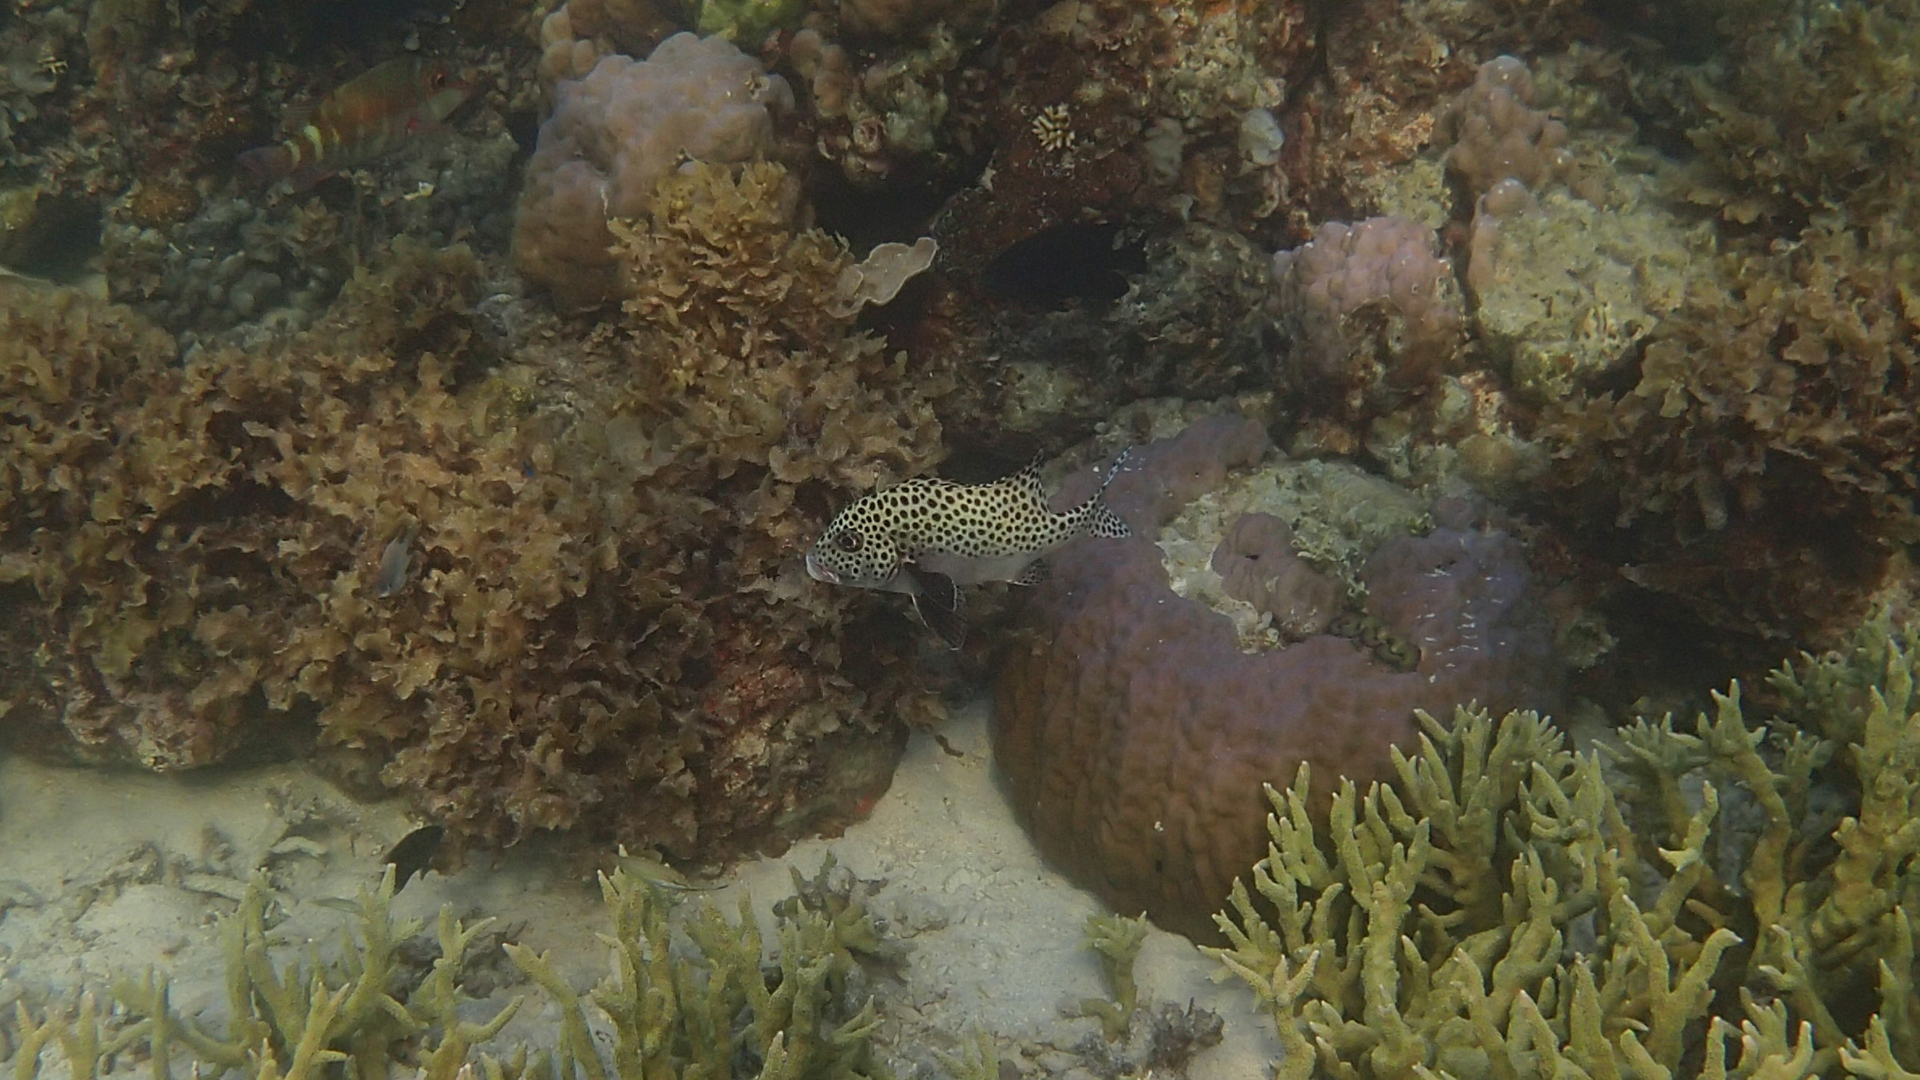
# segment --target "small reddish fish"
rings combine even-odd
[[[416,57],[401,57],[382,63],[333,91],[316,105],[289,138],[277,144],[256,148],[241,155],[238,163],[267,182],[287,176],[308,185],[338,170],[374,160],[398,148],[407,140],[435,130],[466,100],[471,88],[455,76],[443,62]]]

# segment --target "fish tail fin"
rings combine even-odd
[[[1130,445],[1121,451],[1109,467],[1097,490],[1088,500],[1086,513],[1085,532],[1093,536],[1107,538],[1126,538],[1133,535],[1131,528],[1104,500],[1106,490],[1120,474],[1130,470],[1126,467],[1133,449]]]
[[[1135,447],[1127,446],[1116,455],[1098,489],[1099,493],[1103,493],[1121,473],[1132,470],[1127,466]]]

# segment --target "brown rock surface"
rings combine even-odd
[[[1520,543],[1503,533],[1445,528],[1382,544],[1361,571],[1370,594],[1365,611],[1407,660],[1403,669],[1348,638],[1321,634],[1276,650],[1245,654],[1227,617],[1171,591],[1158,548],[1147,538],[1075,541],[1056,556],[1053,578],[1035,592],[1027,636],[1010,650],[996,683],[994,746],[1018,814],[1047,858],[1124,914],[1144,911],[1165,928],[1206,939],[1232,881],[1265,850],[1263,783],[1286,784],[1304,762],[1323,786],[1342,774],[1360,785],[1391,776],[1388,746],[1413,737],[1415,708],[1439,711],[1475,699],[1496,710],[1548,703],[1558,683],[1550,627],[1533,597]],[[1259,455],[1252,421],[1208,421],[1136,454],[1140,464],[1111,488],[1116,508],[1137,525],[1159,517]]]

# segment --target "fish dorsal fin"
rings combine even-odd
[[[1041,472],[1042,457],[1037,455],[1028,464],[1008,478],[1005,482],[1028,493],[1035,502],[1043,508],[1048,508],[1048,498]]]
[[[1089,510],[1085,531],[1092,536],[1106,538],[1127,538],[1133,535],[1131,529],[1123,519],[1102,501],[1097,501]]]

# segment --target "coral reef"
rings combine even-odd
[[[117,1008],[103,1015],[90,992],[69,1015],[50,1014],[36,1020],[23,1002],[16,1002],[10,1059],[12,1075],[27,1080],[39,1076],[45,1051],[58,1044],[75,1078],[108,1076],[115,1055],[144,1053],[158,1076],[167,1076],[175,1054],[183,1054],[195,1069],[236,1070],[253,1078],[300,1080],[324,1075],[328,1065],[351,1061],[356,1075],[379,1075],[404,1060],[436,1080],[449,1080],[471,1059],[474,1045],[492,1039],[521,1008],[517,997],[480,1024],[463,1017],[460,972],[471,948],[493,919],[467,925],[442,908],[436,929],[438,954],[424,974],[406,971],[401,947],[422,930],[418,920],[396,920],[389,911],[396,883],[390,870],[375,890],[361,889],[357,905],[358,937],[345,956],[322,960],[316,952],[293,960],[279,959],[268,934],[272,894],[263,877],[255,876],[225,927],[228,997],[223,1031],[174,1011],[166,976],[150,970],[140,978],[118,977],[110,992]]]
[[[1143,910],[1162,926],[1195,936],[1210,936],[1210,915],[1260,849],[1259,777],[1291,772],[1300,762],[1364,780],[1387,776],[1389,747],[1414,737],[1413,710],[1478,700],[1510,704],[1551,702],[1558,686],[1551,631],[1536,603],[1519,544],[1504,533],[1447,528],[1365,544],[1350,555],[1366,600],[1354,615],[1357,639],[1326,634],[1246,653],[1231,620],[1170,590],[1161,552],[1149,538],[1187,503],[1219,486],[1229,472],[1259,463],[1268,443],[1258,422],[1221,415],[1137,452],[1108,491],[1108,503],[1136,528],[1135,539],[1074,542],[1055,556],[1053,579],[1036,590],[1026,618],[1029,632],[1010,644],[995,683],[994,747],[1018,815],[1049,859],[1124,914]],[[1342,505],[1315,507],[1327,521],[1344,518]]]
[[[1344,595],[1340,586],[1296,554],[1292,529],[1274,514],[1242,513],[1223,536],[1210,561],[1211,570],[1220,577],[1222,590],[1228,596],[1252,605],[1285,639],[1302,640],[1325,631],[1340,611]]]
[[[806,91],[804,101],[817,155],[835,164],[848,182],[870,188],[902,174],[910,180],[951,167],[957,150],[948,123],[951,101],[948,91],[965,50],[977,41],[981,25],[958,27],[939,22],[913,38],[925,38],[910,48],[894,47],[875,52],[841,43],[831,21],[816,13],[787,43],[786,58]]]
[[[1070,302],[1064,311],[1037,311],[983,303],[945,278],[929,324],[941,348],[962,349],[1005,372],[999,381],[967,388],[984,399],[977,407],[1022,434],[1085,430],[1105,422],[1136,400],[1175,395],[1202,401],[1261,388],[1273,365],[1270,258],[1235,230],[1195,222],[1141,244],[1140,265],[1118,263],[1111,250],[1130,241],[1116,230],[1091,238],[1103,252],[1096,274],[1110,290],[1111,301]],[[1042,259],[1032,273],[1015,279],[1023,297],[1058,283],[1058,274],[1074,272]]]
[[[1473,300],[1474,334],[1514,391],[1532,403],[1555,403],[1616,373],[1658,319],[1675,310],[1697,278],[1712,278],[1715,248],[1710,227],[1685,220],[1663,197],[1671,170],[1609,129],[1606,116],[1587,116],[1595,127],[1574,144],[1565,125],[1534,105],[1539,97],[1530,67],[1512,56],[1502,56],[1482,65],[1474,85],[1459,95],[1437,134],[1448,146],[1444,161],[1473,207],[1464,280]],[[1580,99],[1556,81],[1552,88],[1561,103],[1580,109]],[[1554,80],[1580,77],[1555,70]]]
[[[887,612],[849,595],[810,587],[795,556],[831,506],[879,482],[925,471],[939,453],[939,369],[913,371],[830,309],[850,256],[822,233],[792,232],[769,194],[785,184],[770,164],[733,178],[723,166],[681,173],[660,188],[648,223],[623,230],[627,333],[589,345],[507,340],[477,310],[480,265],[471,253],[398,246],[383,270],[361,274],[323,325],[267,351],[200,350],[185,359],[130,313],[63,293],[21,293],[3,356],[12,381],[37,407],[7,414],[3,575],[10,604],[6,733],[14,745],[167,769],[192,768],[312,724],[335,767],[374,773],[463,841],[503,842],[563,827],[715,862],[845,822],[886,783],[909,721],[934,709],[911,670],[912,638],[887,630]],[[408,553],[397,575],[385,564],[396,541]],[[50,374],[53,355],[75,356],[68,375]]]
[[[1532,505],[1592,555],[1616,567],[1625,586],[1608,602],[1639,611],[1643,625],[1692,624],[1700,659],[1730,673],[1756,673],[1788,646],[1828,647],[1863,615],[1886,574],[1888,555],[1914,535],[1914,473],[1907,453],[1915,350],[1909,285],[1915,263],[1912,187],[1899,172],[1864,166],[1912,140],[1903,123],[1912,82],[1897,73],[1912,37],[1905,11],[1852,3],[1817,9],[1770,2],[1685,4],[1679,13],[1706,36],[1687,46],[1684,31],[1613,57],[1567,56],[1585,89],[1538,82],[1541,95],[1584,116],[1631,113],[1639,146],[1615,142],[1592,155],[1576,129],[1566,182],[1573,197],[1534,192],[1547,213],[1504,216],[1475,249],[1513,251],[1522,280],[1547,281],[1512,244],[1572,229],[1582,216],[1628,225],[1593,258],[1564,255],[1540,260],[1587,274],[1576,288],[1487,288],[1486,340],[1513,363],[1514,385],[1545,408],[1520,426],[1555,463],[1539,475]],[[1599,303],[1625,272],[1670,284],[1625,291],[1630,303]],[[1679,171],[1649,160],[1647,143],[1693,150]],[[1686,201],[1718,212],[1709,229],[1686,229]],[[1682,274],[1657,272],[1690,233]],[[1528,314],[1550,299],[1558,315],[1543,322]],[[1639,173],[1608,185],[1607,172]],[[1469,266],[1476,293],[1487,278]],[[1583,307],[1580,325],[1563,321]]]
[[[1112,1000],[1091,999],[1081,1002],[1083,1013],[1101,1019],[1103,1032],[1110,1041],[1125,1037],[1138,1003],[1138,992],[1133,969],[1148,930],[1148,923],[1144,917],[1124,918],[1113,915],[1090,916],[1086,928],[1087,944],[1099,955],[1103,971],[1112,993]]]
[[[1269,789],[1271,853],[1254,868],[1254,891],[1236,881],[1229,915],[1218,918],[1232,945],[1216,953],[1270,1008],[1285,1049],[1275,1077],[1302,1080],[1317,1072],[1360,1077],[1486,1075],[1500,1061],[1516,1076],[1670,1075],[1713,995],[1712,976],[1738,937],[1725,927],[1697,935],[1670,931],[1671,907],[1638,907],[1621,854],[1635,851],[1595,758],[1566,752],[1559,732],[1533,714],[1511,713],[1496,724],[1486,713],[1461,711],[1446,725],[1422,713],[1419,745],[1393,757],[1402,786],[1373,785],[1362,796],[1352,782],[1341,781],[1324,824],[1309,814],[1310,771],[1304,766],[1286,792]],[[1759,1024],[1741,1076],[1787,1046],[1785,1013],[1755,1006],[1750,1023]],[[1599,944],[1571,951],[1575,920],[1590,914]],[[1722,1052],[1732,1025],[1720,1022],[1709,1050]],[[1699,865],[1697,846],[1669,853]],[[1782,1041],[1762,1045],[1762,1029]]]
[[[820,6],[836,18],[841,27],[857,36],[897,37],[941,23],[953,26],[977,26],[990,20],[1000,7],[1000,0],[832,0]]]
[[[1635,723],[1601,752],[1571,753],[1551,725],[1532,714],[1460,710],[1446,723],[1422,714],[1419,746],[1393,755],[1397,786],[1340,783],[1325,821],[1313,813],[1308,769],[1284,792],[1269,788],[1271,849],[1218,920],[1232,944],[1216,953],[1270,1008],[1286,1049],[1275,1076],[1485,1076],[1634,1076],[1902,1076],[1920,1060],[1913,1005],[1912,816],[1920,786],[1920,699],[1914,696],[1916,635],[1879,620],[1856,637],[1847,652],[1781,667],[1771,679],[1802,726],[1755,727],[1743,717],[1738,684],[1687,734],[1668,720]]]
[[[1166,4],[1143,11],[1126,4],[1073,1],[1001,30],[992,44],[1016,79],[965,80],[966,92],[955,95],[955,124],[994,151],[990,171],[943,210],[943,240],[959,254],[955,266],[968,271],[1047,228],[1105,220],[1150,211],[1245,229],[1274,214],[1285,200],[1285,184],[1279,164],[1287,133],[1276,115],[1291,88],[1303,82],[1315,42],[1305,4],[1229,5],[1214,11],[1190,4]]]
[[[801,893],[777,909],[776,946],[771,964],[764,959],[761,930],[745,899],[735,921],[708,905],[682,924],[693,949],[676,948],[664,899],[649,887],[618,875],[600,882],[614,925],[612,972],[590,995],[591,1003],[611,1021],[613,1078],[627,1080],[663,1075],[734,1076],[737,1063],[765,1080],[807,1077],[858,1080],[886,1075],[873,1055],[869,1037],[878,1023],[861,966],[886,947],[873,920],[846,892],[826,889],[831,864],[811,883],[794,874]],[[509,944],[508,956],[560,1006],[561,1027],[552,1075],[607,1080],[599,1045],[587,1021],[584,1004],[541,954]],[[823,909],[830,896],[835,910]]]
[[[612,298],[615,266],[609,222],[643,215],[660,181],[687,161],[734,165],[766,158],[773,146],[773,113],[792,107],[792,95],[784,79],[769,74],[725,39],[686,33],[667,38],[642,61],[616,54],[601,58],[583,78],[563,82],[527,169],[514,229],[514,263],[523,275],[551,291],[557,304],[569,308],[594,307]]]
[[[1449,214],[1451,200],[1442,189],[1441,170],[1428,152],[1449,120],[1458,93],[1476,81],[1479,66],[1504,52],[1525,56],[1553,55],[1591,29],[1590,6],[1574,0],[1480,0],[1462,4],[1447,0],[1362,0],[1333,12],[1320,34],[1326,65],[1326,91],[1305,97],[1288,110],[1289,148],[1281,160],[1291,198],[1287,211],[1292,230],[1300,235],[1318,220],[1354,220],[1376,214],[1399,214],[1435,227]]]
[[[651,0],[569,0],[554,7],[541,21],[538,38],[542,51],[537,71],[550,91],[561,81],[584,79],[605,56],[643,57],[683,27]]]

